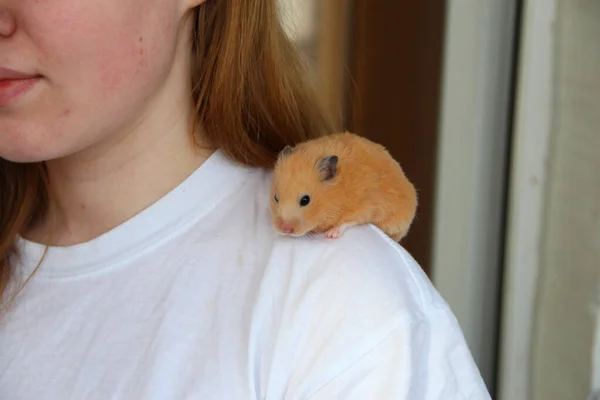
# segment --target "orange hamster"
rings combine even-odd
[[[415,216],[417,205],[417,194],[413,185],[407,178],[398,162],[393,159],[386,148],[363,137],[347,132],[340,132],[301,143],[292,148],[288,146],[279,155],[273,173],[270,207],[274,228],[281,234],[296,236],[324,233],[326,238],[340,238],[347,228],[357,225],[372,223],[397,242],[405,237]]]

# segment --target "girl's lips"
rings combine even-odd
[[[3,78],[0,70],[0,107],[5,106],[16,100],[30,90],[40,79],[40,77],[12,78]]]

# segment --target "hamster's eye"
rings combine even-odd
[[[300,206],[307,206],[310,202],[310,196],[306,195],[300,199]]]
[[[274,201],[277,203],[279,203],[279,199],[277,195],[274,195]]]

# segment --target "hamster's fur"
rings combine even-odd
[[[418,201],[415,188],[405,175],[401,167],[384,147],[356,134],[341,132],[298,144],[293,148],[287,147],[280,154],[274,169],[271,193],[270,209],[275,229],[281,233],[296,236],[325,233],[326,237],[338,239],[349,226],[372,223],[397,242],[406,236],[415,216]]]

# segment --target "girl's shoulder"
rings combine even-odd
[[[270,338],[270,343],[261,343],[260,348],[269,348],[274,375],[268,387],[276,397],[287,391],[310,395],[315,399],[340,398],[351,392],[355,398],[367,398],[374,393],[381,393],[383,398],[403,398],[410,393],[421,393],[423,398],[490,398],[454,315],[410,253],[371,224],[349,228],[341,239],[331,240],[320,237],[300,238],[277,237],[273,242],[262,278],[253,316],[265,330],[258,329],[256,336]],[[279,382],[286,382],[287,388],[278,388]]]
[[[344,290],[360,293],[363,298],[371,294],[383,302],[417,314],[428,308],[448,307],[418,263],[404,247],[395,242],[374,225],[368,224],[348,228],[340,239],[328,239],[321,235],[302,237],[292,237],[279,234],[274,230],[269,207],[272,172],[267,170],[239,167],[247,175],[243,185],[245,189],[239,191],[227,216],[231,216],[236,212],[244,216],[245,223],[240,222],[241,217],[235,217],[241,230],[248,231],[240,236],[252,239],[254,248],[259,249],[265,256],[266,268],[270,265],[277,270],[277,274],[290,274],[286,279],[298,279],[298,287],[313,284],[335,285],[337,291]],[[389,300],[381,297],[390,296]]]
[[[229,248],[240,247],[246,255],[250,255],[255,265],[261,272],[264,287],[279,287],[283,281],[290,283],[285,296],[303,296],[302,291],[309,290],[315,298],[323,300],[330,298],[329,307],[333,306],[332,293],[340,301],[339,306],[346,309],[351,298],[356,310],[364,308],[364,313],[388,313],[386,317],[416,319],[433,310],[444,310],[450,312],[446,303],[431,283],[429,278],[409,252],[372,224],[367,224],[348,228],[340,239],[328,239],[321,235],[302,237],[283,236],[275,231],[269,207],[272,171],[239,166],[240,174],[244,175],[239,188],[220,212],[224,222],[218,224],[218,232],[228,232],[221,236],[227,240]]]
[[[319,295],[324,299],[339,299],[337,306],[346,309],[350,301],[357,312],[361,310],[374,316],[380,314],[383,320],[390,318],[397,321],[404,319],[417,320],[423,318],[426,313],[442,310],[449,312],[449,308],[419,264],[406,249],[391,239],[375,226],[368,224],[349,228],[340,239],[327,239],[322,236],[299,238],[277,236],[273,243],[271,254],[275,259],[287,260],[288,274],[297,287],[303,290],[310,286],[313,295]],[[334,301],[329,301],[327,306],[332,307],[336,305]]]

